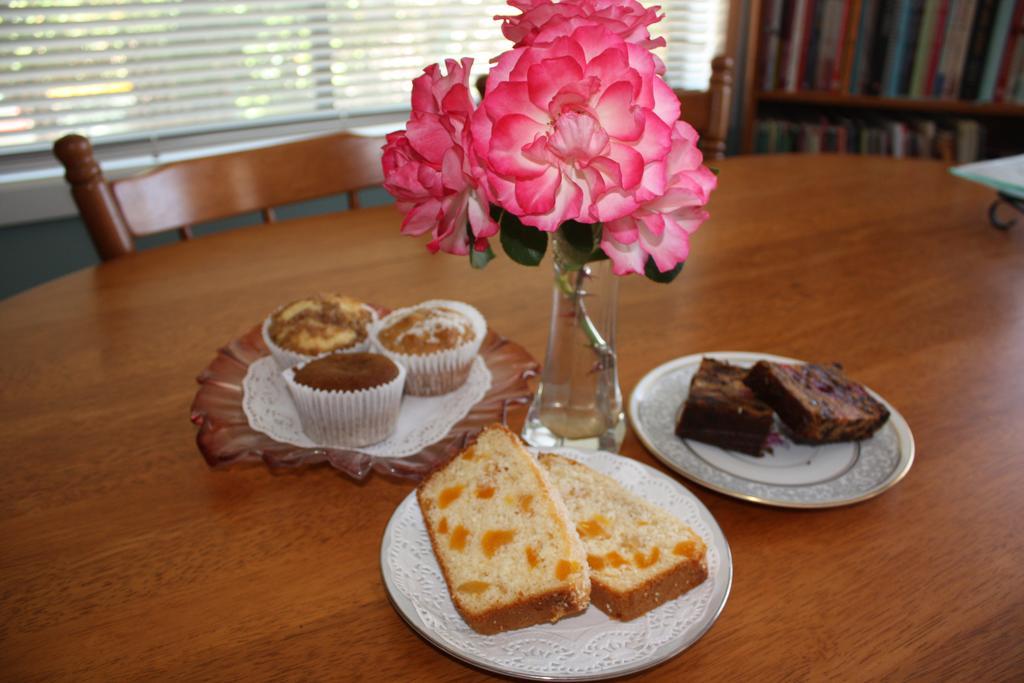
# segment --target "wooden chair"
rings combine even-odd
[[[732,58],[725,56],[718,56],[712,62],[712,73],[708,91],[693,91],[675,90],[682,107],[682,118],[693,125],[701,135],[700,144],[706,160],[717,160],[725,157],[726,145],[728,135],[733,85],[733,72],[734,66]]]
[[[726,145],[728,134],[732,99],[734,64],[732,57],[720,56],[712,60],[712,73],[708,91],[696,91],[674,90],[682,105],[682,117],[693,126],[701,134],[700,146],[707,160],[717,160],[725,157]],[[486,86],[487,75],[482,75],[474,83],[482,98]]]
[[[182,239],[192,239],[192,225],[259,210],[265,223],[275,222],[274,207],[345,192],[352,208],[358,207],[357,191],[382,184],[381,151],[385,139],[341,133],[252,150],[171,163],[134,177],[110,181],[105,178],[88,139],[79,135],[68,135],[55,142],[54,153],[64,166],[74,199],[101,258],[105,261],[135,252],[135,238],[177,228]]]

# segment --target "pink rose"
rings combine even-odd
[[[663,38],[652,39],[648,27],[664,18],[658,15],[659,6],[646,8],[635,0],[565,0],[555,3],[550,0],[509,0],[509,4],[521,11],[520,15],[495,17],[503,20],[502,30],[505,37],[512,41],[515,48],[538,44],[546,44],[558,37],[568,35],[581,26],[600,25],[619,36],[625,41],[634,43],[649,50],[666,44]]]
[[[630,273],[643,274],[649,256],[660,272],[667,272],[686,259],[689,251],[689,235],[695,231],[709,215],[703,209],[718,180],[710,170],[702,165],[703,157],[696,144],[699,135],[688,123],[678,121],[673,128],[671,150],[666,160],[666,188],[663,194],[652,198],[642,204],[632,214],[604,223],[600,248],[612,259],[613,272],[620,275]]]
[[[655,63],[649,51],[598,25],[578,28],[546,45],[517,48],[501,55],[488,77],[487,92],[472,119],[473,150],[485,170],[490,199],[520,218],[523,223],[550,232],[569,219],[589,223],[619,219],[633,212],[643,203],[664,192],[667,183],[665,160],[672,146],[672,126],[679,116],[679,102],[669,86],[655,74]]]
[[[468,123],[474,110],[468,83],[472,59],[466,58],[460,62],[446,59],[447,75],[442,75],[439,65],[430,65],[413,83],[411,117],[405,130],[389,134],[383,152],[384,187],[395,197],[397,207],[406,214],[402,227],[403,234],[419,235],[432,230],[433,239],[427,245],[429,250],[465,255],[469,249],[467,218],[473,229],[476,249],[483,250],[487,248],[487,238],[497,233],[499,227],[489,214],[490,201],[482,184],[482,172],[472,155]]]

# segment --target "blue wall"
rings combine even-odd
[[[86,230],[79,218],[75,217],[0,228],[0,300],[62,275],[99,263],[99,259]],[[281,220],[337,211],[347,208],[347,199],[340,195],[277,208],[277,219]],[[260,223],[260,214],[248,214],[196,227],[193,233],[198,236]],[[382,189],[374,188],[360,194],[361,205],[367,207],[390,203],[392,198]],[[140,239],[137,246],[141,249],[155,248],[177,240],[176,231]]]
[[[59,276],[99,262],[96,252],[81,222],[77,217],[5,227],[0,227],[0,298],[6,297]]]

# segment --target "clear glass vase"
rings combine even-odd
[[[538,447],[571,446],[618,452],[625,434],[625,423],[617,371],[615,333],[618,298],[618,278],[612,273],[609,260],[591,262],[577,269],[568,268],[560,255],[564,247],[560,230],[552,235],[554,282],[548,343],[541,381],[529,410],[522,435],[527,442]]]

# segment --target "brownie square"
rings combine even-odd
[[[731,450],[760,457],[767,449],[767,440],[773,421],[773,415],[770,407],[758,399],[743,382],[747,369],[704,357],[690,384],[690,389],[677,426],[676,434],[682,438],[692,439]]]
[[[744,380],[759,398],[772,407],[792,433],[794,440],[814,444],[863,439],[872,435],[889,417],[889,410],[870,395],[864,387],[845,376],[839,363],[825,366],[812,364],[796,365],[758,361]]]

